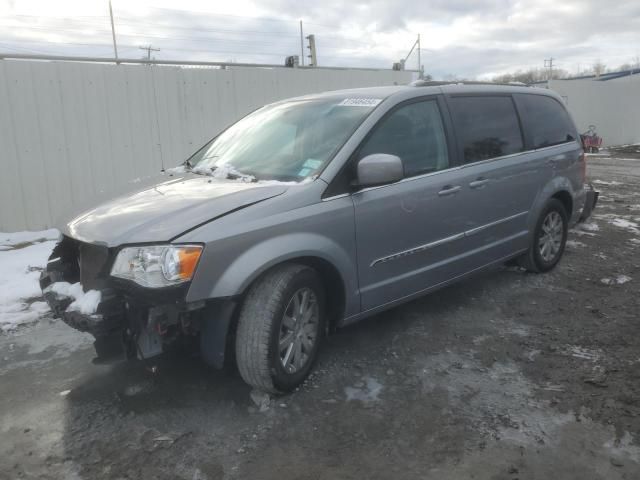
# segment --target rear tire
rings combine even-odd
[[[519,265],[528,271],[536,273],[541,273],[550,271],[557,265],[563,254],[567,238],[568,228],[568,215],[563,204],[558,199],[552,198],[547,203],[541,213],[536,224],[531,244],[528,251],[518,259]]]
[[[293,264],[285,264],[275,268],[267,273],[250,287],[240,311],[235,346],[238,369],[245,382],[258,389],[272,393],[289,392],[302,383],[309,373],[315,361],[325,327],[325,295],[323,286],[317,273],[312,269],[303,265]]]

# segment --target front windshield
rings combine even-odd
[[[255,180],[301,181],[320,172],[340,147],[381,100],[371,98],[328,99],[293,101],[264,107],[249,115],[230,127],[193,155],[187,162],[194,172],[226,177]]]

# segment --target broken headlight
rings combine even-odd
[[[133,281],[142,286],[152,288],[159,288],[179,284],[191,280],[202,251],[202,245],[149,245],[147,246],[135,246],[122,248],[118,254],[111,270],[112,276]]]

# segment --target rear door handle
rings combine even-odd
[[[469,187],[473,189],[481,188],[489,182],[489,179],[481,177],[469,183]]]
[[[439,196],[445,196],[455,194],[459,191],[460,191],[461,187],[457,186],[447,185],[440,191],[438,193]]]
[[[559,154],[561,155],[556,155],[547,159],[547,163],[550,164],[554,164],[561,161],[566,159],[568,157],[564,154]]]

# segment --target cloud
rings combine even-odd
[[[238,0],[221,5],[201,0],[183,0],[179,6],[164,0],[132,2],[114,2],[118,40],[122,55],[138,58],[144,54],[137,47],[150,44],[162,50],[156,54],[159,58],[267,63],[281,64],[286,55],[300,54],[298,20],[303,19],[305,34],[315,33],[320,65],[387,67],[406,55],[419,32],[422,40],[422,61],[427,72],[439,77],[450,75],[469,78],[482,78],[503,72],[542,66],[545,58],[554,57],[557,66],[572,71],[586,67],[599,59],[611,67],[633,60],[640,52],[640,2],[581,0],[371,0],[307,2],[296,0]],[[53,13],[39,14],[38,3],[47,4],[44,0],[30,0],[30,15],[22,15],[10,3],[1,20],[0,51],[29,52],[106,56],[111,55],[109,23],[105,12],[100,9],[91,12],[84,2],[82,17],[75,17],[79,0],[58,0],[55,11],[66,18],[55,17]],[[409,69],[418,67],[415,51],[407,63]]]

